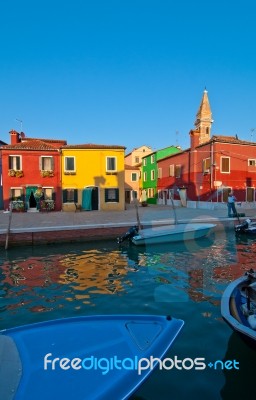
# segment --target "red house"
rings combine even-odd
[[[10,131],[11,145],[1,146],[2,160],[3,205],[8,210],[11,204],[13,210],[19,211],[56,210],[61,210],[62,199],[61,198],[61,164],[60,159],[61,155],[60,150],[61,146],[68,144],[63,140],[55,140],[26,138],[23,132],[19,133],[14,130]]]
[[[187,202],[185,200],[211,202],[227,202],[228,191],[232,189],[237,200],[243,202],[255,202],[256,172],[256,143],[242,140],[232,136],[210,136],[212,122],[212,115],[206,89],[203,96],[196,118],[195,125],[196,129],[190,131],[190,148],[184,151],[162,159],[158,163],[158,198],[158,203],[167,204],[171,191],[175,198]]]

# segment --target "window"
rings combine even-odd
[[[138,180],[137,175],[137,173],[132,173],[131,176],[131,180],[132,182],[136,182]]]
[[[63,192],[63,203],[70,203],[68,202],[76,203],[77,201],[77,189],[74,189],[70,188],[68,189],[64,189]]]
[[[175,175],[175,168],[174,164],[173,164],[169,166],[169,175],[170,177],[174,177]]]
[[[11,200],[13,201],[22,200],[22,188],[11,188]]]
[[[256,159],[248,159],[248,166],[252,166],[255,167],[256,165]]]
[[[147,172],[144,172],[143,175],[143,181],[146,182],[147,180]]]
[[[221,172],[224,173],[230,173],[230,157],[221,157]]]
[[[139,157],[135,157],[135,163],[139,163],[140,161]]]
[[[40,170],[45,171],[52,171],[53,169],[53,157],[49,156],[41,156],[40,159]]]
[[[17,171],[21,170],[21,156],[9,156],[9,169],[12,169]]]
[[[205,158],[207,159],[203,159],[203,173],[207,173],[210,172],[211,161],[210,158]]]
[[[46,200],[52,200],[53,198],[53,188],[43,188],[44,198]]]
[[[143,161],[143,166],[146,166],[147,162],[146,158],[144,158]]]
[[[155,180],[155,170],[151,170],[151,180]]]
[[[175,165],[175,176],[176,178],[180,178],[181,176],[181,165]]]
[[[114,189],[110,188],[112,189],[105,189],[105,200],[106,204],[108,202],[119,202],[119,189],[113,188]]]
[[[75,172],[75,157],[73,157],[65,156],[64,159],[65,164],[64,165],[64,171],[67,172]]]
[[[159,168],[158,171],[158,178],[162,178],[162,168]]]
[[[149,198],[153,198],[154,196],[154,188],[149,188],[147,192],[147,197]]]
[[[117,162],[116,157],[106,157],[106,172],[112,173],[117,171]]]
[[[153,155],[155,154],[151,155],[151,164],[154,163],[155,159],[155,155]]]

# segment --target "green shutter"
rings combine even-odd
[[[65,188],[62,192],[63,198],[63,203],[66,203],[67,201],[67,191]]]
[[[76,189],[74,189],[74,203],[77,203],[78,199],[78,190]]]

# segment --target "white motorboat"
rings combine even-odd
[[[217,225],[206,223],[190,223],[186,224],[179,224],[149,228],[141,230],[131,238],[132,243],[136,245],[140,245],[155,244],[177,242],[197,239],[205,236]]]

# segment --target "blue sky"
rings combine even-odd
[[[256,140],[256,21],[256,4],[254,0],[235,1],[217,0],[210,2],[203,0],[128,0],[43,0],[18,0],[6,1],[0,0],[0,139],[9,143],[9,130],[14,129],[20,131],[22,120],[22,129],[27,136],[66,139],[69,144],[84,143],[116,144],[126,146],[128,151],[145,144],[157,149],[173,145],[189,148],[189,132],[194,126],[195,117],[205,88],[207,88],[214,121],[211,134],[235,135],[244,140]]]

